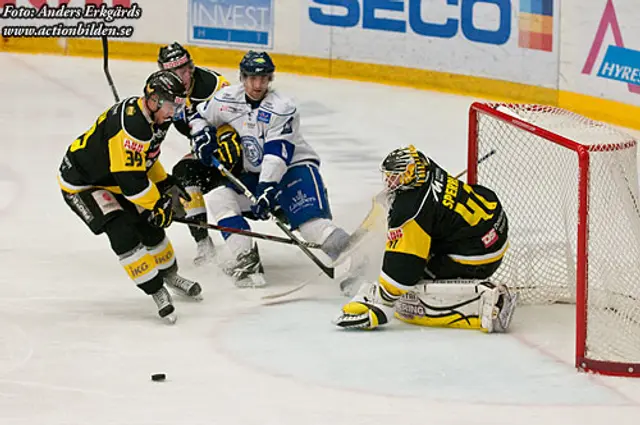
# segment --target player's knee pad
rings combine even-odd
[[[334,261],[346,247],[349,241],[349,234],[341,228],[337,226],[330,220],[322,218],[308,221],[300,225],[299,229],[302,236],[306,241],[323,245],[322,250]]]
[[[503,285],[496,286],[487,281],[470,281],[452,280],[431,282],[417,285],[415,289],[402,296],[396,304],[396,317],[405,322],[424,326],[478,329],[487,332],[504,332],[508,329],[518,297],[513,297]]]
[[[120,263],[129,276],[145,293],[150,294],[155,292],[160,288],[157,283],[159,272],[154,257],[144,245],[140,244],[119,256]]]
[[[207,205],[210,214],[216,222],[218,222],[223,219],[235,216],[242,216],[242,212],[250,209],[250,201],[247,199],[242,197],[232,189],[227,187],[220,187],[215,189],[207,195]]]
[[[138,224],[136,228],[137,232],[140,236],[140,240],[144,246],[149,247],[154,247],[162,243],[166,236],[165,229],[157,227],[152,225],[146,220],[141,220]]]

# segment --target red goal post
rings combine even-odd
[[[636,158],[637,142],[633,137],[611,126],[556,107],[529,104],[473,103],[469,111],[468,182],[482,184],[496,191],[503,204],[509,220],[510,247],[494,279],[519,292],[523,304],[575,303],[575,365],[580,370],[612,375],[640,377],[640,212]],[[491,158],[478,164],[478,158],[492,150],[496,152]]]

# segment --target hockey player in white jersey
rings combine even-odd
[[[264,221],[279,208],[293,230],[298,229],[305,240],[323,245],[322,250],[334,261],[348,244],[349,234],[333,223],[325,187],[319,170],[320,160],[317,154],[305,140],[299,130],[300,122],[298,110],[292,100],[271,89],[275,66],[268,53],[249,51],[240,62],[240,84],[227,87],[217,92],[212,99],[197,106],[198,113],[190,120],[193,152],[203,163],[212,166],[212,157],[221,154],[216,134],[227,134],[220,129],[230,126],[236,131],[242,146],[242,171],[238,178],[256,195],[257,201],[254,205],[231,184],[216,189],[209,194],[207,202],[211,216],[222,226],[243,229],[250,228],[245,216]],[[223,238],[235,258],[235,263],[227,271],[234,279],[237,286],[262,286],[266,284],[257,247],[250,237],[222,232]]]

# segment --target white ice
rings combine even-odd
[[[398,324],[382,332],[354,333],[336,331],[331,322],[343,302],[335,283],[320,277],[292,302],[264,306],[259,297],[274,290],[283,290],[318,274],[314,266],[293,247],[264,242],[260,246],[271,287],[263,290],[238,290],[214,266],[197,269],[190,264],[196,250],[185,227],[176,223],[169,230],[184,275],[201,281],[206,299],[200,304],[177,299],[178,324],[168,327],[157,318],[154,303],[128,280],[109,248],[107,238],[93,236],[63,202],[54,176],[67,145],[87,128],[113,102],[99,60],[4,54],[0,56],[0,132],[0,419],[0,425],[133,424],[429,424],[636,424],[640,415],[640,380],[602,377],[577,373],[573,366],[573,314],[571,307],[519,309],[510,335],[487,335],[472,331],[425,329]],[[369,199],[379,188],[377,165],[386,152],[402,144],[415,143],[452,173],[466,168],[466,117],[471,98],[372,84],[279,74],[274,85],[299,101],[305,135],[320,154],[336,221],[352,230],[369,208]],[[113,61],[110,67],[121,96],[139,94],[146,76],[155,69],[153,63]],[[173,131],[163,146],[162,161],[168,169],[189,149],[186,141]],[[152,373],[167,373],[168,379],[160,384],[149,379]],[[278,233],[278,228],[263,222],[256,229]],[[220,70],[235,81],[236,70]]]

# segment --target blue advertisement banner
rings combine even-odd
[[[199,44],[232,45],[236,47],[243,46],[250,47],[271,48],[273,44],[274,15],[273,10],[273,0],[189,0],[188,11],[188,38],[191,43]]]
[[[600,77],[637,85],[640,85],[640,51],[630,49],[613,45],[609,45],[597,75]]]

